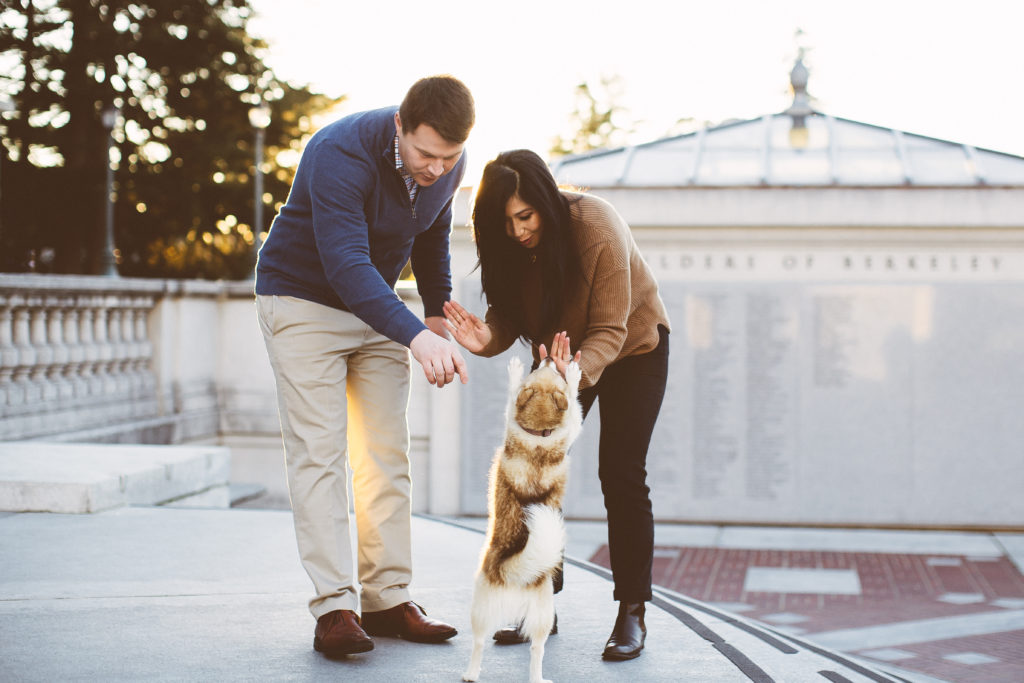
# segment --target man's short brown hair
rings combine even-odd
[[[443,138],[450,143],[460,144],[465,142],[475,121],[475,105],[469,89],[459,80],[449,75],[442,75],[423,78],[416,82],[409,90],[400,106],[399,111],[403,132],[414,132],[420,124],[428,124]]]

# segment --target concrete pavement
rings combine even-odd
[[[483,536],[470,522],[414,517],[414,596],[430,614],[453,623],[461,633],[443,645],[425,645],[378,637],[374,651],[333,661],[312,651],[313,620],[305,607],[311,587],[298,562],[290,512],[270,510],[126,507],[91,515],[0,513],[0,681],[302,681],[329,680],[388,681],[459,681],[472,643],[469,622],[472,579]],[[897,676],[670,591],[659,589],[647,615],[649,635],[643,657],[627,662],[604,662],[599,655],[616,614],[605,569],[570,556],[564,592],[556,597],[560,632],[548,641],[544,675],[555,681],[862,681],[929,680],[923,677]],[[482,681],[526,681],[528,647],[489,646],[485,653]]]

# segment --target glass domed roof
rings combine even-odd
[[[789,186],[1024,186],[1024,157],[979,148],[828,115],[811,109],[806,89],[807,72],[799,57],[790,75],[795,99],[788,110],[758,118],[704,128],[693,133],[665,138],[644,144],[559,158],[552,163],[552,170],[559,182],[584,187]]]
[[[1024,158],[813,112],[803,118],[804,126],[795,126],[792,114],[784,112],[751,120],[705,128],[694,133],[666,138],[643,144],[564,157],[553,162],[552,169],[559,182],[588,187],[629,186],[644,187],[719,186],[804,186],[813,185],[870,186],[1024,186]]]

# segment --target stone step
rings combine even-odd
[[[0,511],[21,512],[90,513],[128,505],[166,505],[220,507],[229,507],[230,449],[216,446],[195,446],[59,443],[29,441],[0,443]]]
[[[255,499],[265,494],[267,490],[263,485],[257,483],[237,482],[232,482],[229,487],[230,503],[232,507]]]

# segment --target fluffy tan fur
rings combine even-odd
[[[570,363],[564,379],[548,360],[523,380],[521,363],[515,358],[509,364],[509,391],[504,442],[495,454],[490,471],[488,530],[475,585],[472,609],[474,647],[470,665],[462,679],[474,682],[479,675],[485,636],[498,625],[518,621],[531,640],[530,682],[540,683],[544,645],[554,619],[552,576],[559,570],[564,546],[564,530],[561,513],[568,471],[568,450],[582,428],[582,412],[577,398],[580,375],[578,364]]]

